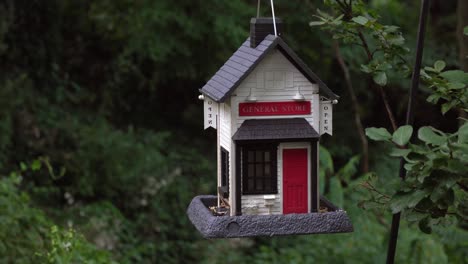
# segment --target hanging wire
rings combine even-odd
[[[258,0],[257,9],[257,19],[260,15],[260,4],[261,0]]]
[[[430,4],[430,0],[422,0],[419,19],[419,25],[417,38],[416,59],[413,71],[412,79],[412,83],[409,94],[409,99],[406,118],[406,125],[413,125],[414,121],[414,106],[419,85],[420,73],[424,43],[425,34],[426,22],[428,16]],[[396,251],[396,246],[398,238],[399,227],[401,212],[393,215],[387,254],[387,264],[393,264],[394,262]],[[403,158],[400,161],[400,169],[399,174],[403,181],[405,179],[406,175],[404,168],[405,162]]]
[[[277,31],[275,18],[274,5],[273,0],[270,0],[271,4],[272,13],[273,21],[274,31],[276,37],[277,35]]]
[[[276,19],[275,17],[274,6],[273,0],[270,0],[272,15],[273,20],[274,32],[275,36],[277,36]],[[257,19],[260,15],[260,4],[261,0],[258,0],[257,7]]]

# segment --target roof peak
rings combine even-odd
[[[226,62],[218,71],[200,90],[204,94],[218,102],[224,102],[240,84],[255,68],[269,52],[277,47],[283,54],[310,82],[318,84],[320,91],[324,93],[331,100],[340,98],[330,90],[327,86],[297,55],[282,39],[280,36],[276,36],[269,34],[254,49],[250,45],[250,38],[248,38],[230,58]]]

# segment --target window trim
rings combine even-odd
[[[278,169],[277,158],[278,144],[260,145],[258,143],[251,146],[247,145],[242,147],[241,152],[242,158],[241,156],[242,163],[241,167],[242,183],[242,195],[272,194],[278,194]],[[270,152],[270,175],[271,185],[272,189],[267,191],[263,186],[263,190],[255,190],[257,178],[255,176],[251,177],[248,176],[248,158],[247,153],[250,151],[260,151],[262,150]],[[254,182],[254,190],[248,190],[248,182],[249,178],[253,178]],[[264,187],[267,177],[263,176],[262,178],[263,182]],[[265,164],[262,166],[266,166],[264,161],[261,163]],[[252,163],[257,164],[257,162],[255,161]]]

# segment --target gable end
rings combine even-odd
[[[208,96],[217,102],[224,102],[239,85],[255,68],[269,52],[272,49],[277,47],[294,66],[310,81],[318,84],[319,88],[329,99],[334,100],[340,98],[334,94],[318,76],[310,70],[307,66],[281,38],[269,35],[255,48],[250,48],[250,38],[247,39],[241,46],[216,73],[199,91]]]

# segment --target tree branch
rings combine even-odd
[[[385,91],[382,86],[378,85],[378,89],[383,101],[387,114],[393,129],[393,131],[396,131],[398,127],[390,105],[386,94]]]
[[[343,58],[340,51],[338,42],[334,41],[335,54],[336,58],[343,72],[347,88],[350,95],[352,105],[354,114],[354,118],[356,126],[358,131],[362,149],[363,156],[362,161],[362,171],[366,174],[369,170],[369,157],[368,142],[361,120],[359,113],[359,105],[352,83],[348,67],[347,67]]]
[[[397,124],[391,108],[386,94],[385,91],[382,86],[378,85],[378,90],[381,97],[383,101],[387,114],[392,126],[394,132],[397,128]],[[373,55],[361,30],[358,30],[358,35],[360,39],[367,54],[369,63],[373,60]]]
[[[370,50],[366,40],[361,30],[358,30],[358,35],[362,43],[368,57],[368,61],[370,62],[373,58],[372,53]]]

